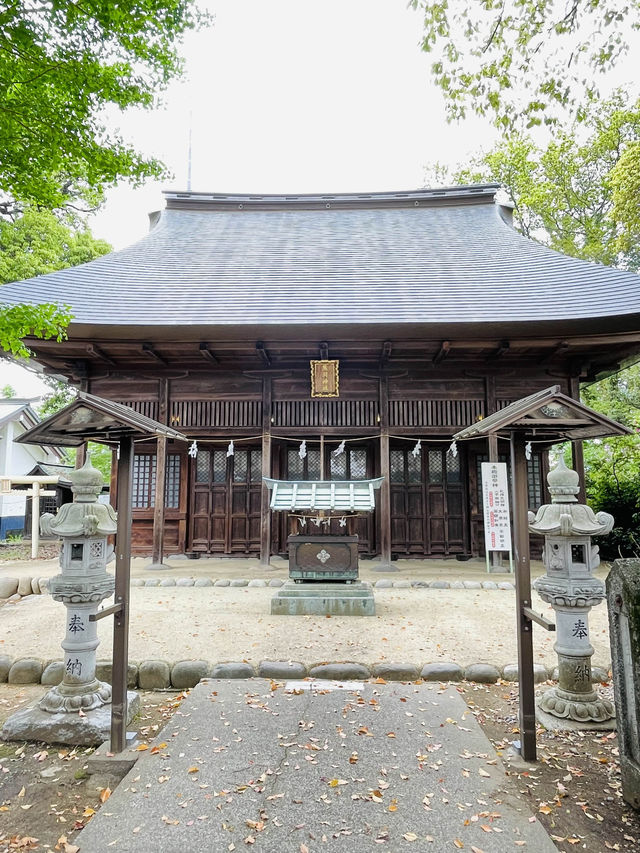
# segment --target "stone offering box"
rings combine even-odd
[[[289,577],[296,582],[322,581],[350,583],[358,579],[358,536],[307,535],[300,534],[288,536],[289,570]]]
[[[619,559],[614,562],[606,581],[614,690],[617,711],[619,744],[623,797],[634,808],[640,810],[640,559]]]

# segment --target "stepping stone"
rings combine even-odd
[[[226,679],[245,679],[255,677],[255,671],[252,665],[243,662],[228,662],[214,665],[211,671],[211,678]]]
[[[369,668],[362,664],[350,662],[345,662],[341,663],[334,663],[318,664],[309,669],[309,676],[316,679],[322,679],[342,681],[368,679],[370,676]]]
[[[429,583],[429,588],[440,589],[450,589],[450,584],[448,581],[440,580],[434,580]]]
[[[393,588],[394,584],[392,580],[388,578],[384,578],[386,579],[381,579],[375,582],[374,587],[377,589],[384,589]]]
[[[474,681],[478,683],[496,683],[500,677],[500,671],[496,666],[489,664],[479,663],[469,665],[465,670],[465,679],[469,681]]]
[[[192,688],[209,674],[210,666],[205,660],[191,660],[189,661],[182,661],[175,663],[171,671],[171,683],[174,688],[179,689]]]
[[[138,670],[138,684],[140,689],[145,690],[152,690],[165,689],[171,687],[171,669],[168,663],[162,660],[145,660],[140,663]]]
[[[266,580],[260,579],[253,579],[249,581],[248,586],[253,588],[258,587],[267,587],[267,583]]]
[[[230,585],[230,580],[228,579],[217,579],[214,583],[214,587],[229,587]]]
[[[462,681],[464,677],[464,672],[461,666],[452,662],[439,661],[426,664],[422,669],[420,677],[426,681]]]
[[[262,661],[258,666],[258,677],[277,679],[304,679],[307,675],[307,668],[303,663],[292,661]]]
[[[203,587],[211,587],[214,585],[212,580],[209,578],[197,578],[194,582],[194,587],[202,588]]]
[[[18,592],[18,584],[19,582],[17,578],[9,577],[0,577],[0,599],[7,599]]]
[[[385,662],[374,664],[371,669],[372,675],[377,678],[382,678],[387,681],[416,681],[419,676],[419,671],[418,667],[412,664],[404,663],[399,663]]]
[[[14,662],[9,671],[7,680],[9,684],[22,684],[39,683],[43,672],[43,664],[41,660],[30,658],[23,658]]]

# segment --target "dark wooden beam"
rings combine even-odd
[[[321,342],[319,345],[320,356],[321,360],[327,360],[329,356],[329,346],[327,342]]]
[[[569,348],[569,343],[565,340],[564,340],[557,343],[557,344],[547,356],[543,359],[543,363],[547,363],[551,361],[560,356],[564,355]]]
[[[267,367],[271,367],[271,359],[267,350],[266,349],[263,341],[256,341],[256,351],[263,363]]]
[[[211,350],[209,349],[207,344],[203,342],[199,343],[199,351],[202,357],[208,361],[214,364],[219,364],[219,360]]]
[[[386,340],[382,345],[380,357],[379,362],[380,368],[387,364],[391,357],[392,351],[392,345],[391,341]]]
[[[451,345],[449,341],[441,341],[440,347],[438,351],[432,360],[433,365],[437,365],[446,357],[450,350]]]
[[[103,361],[112,366],[116,366],[116,362],[105,353],[101,348],[94,344],[88,344],[86,347],[87,353],[96,357]]]
[[[510,342],[506,340],[501,342],[498,346],[490,356],[491,359],[497,359],[501,357],[510,350]]]
[[[156,351],[151,343],[142,343],[141,348],[142,352],[160,363],[165,366],[169,363]]]

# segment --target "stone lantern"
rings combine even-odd
[[[592,574],[600,562],[597,546],[591,544],[591,537],[611,532],[614,521],[612,516],[603,512],[595,514],[590,507],[578,503],[579,479],[577,472],[567,468],[561,456],[558,464],[546,477],[553,503],[539,507],[537,514],[529,513],[529,532],[544,536],[545,542],[543,554],[546,573],[532,584],[543,600],[552,605],[556,613],[557,639],[554,648],[558,655],[559,671],[558,686],[545,692],[539,702],[539,709],[555,717],[582,723],[605,723],[616,715],[613,704],[600,696],[593,688],[591,680],[591,660],[594,650],[589,641],[588,616],[590,609],[605,599],[605,584]]]
[[[60,507],[56,516],[45,514],[41,520],[42,533],[58,535],[62,540],[60,559],[61,572],[50,580],[49,589],[53,598],[63,603],[67,609],[65,638],[62,645],[65,654],[63,681],[46,693],[38,705],[42,710],[50,712],[86,712],[111,702],[111,686],[96,679],[97,623],[89,618],[97,613],[99,603],[114,593],[114,577],[105,570],[109,553],[106,537],[116,533],[116,514],[111,505],[98,502],[103,483],[101,473],[93,467],[88,453],[84,466],[70,473],[74,501]]]

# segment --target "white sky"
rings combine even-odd
[[[189,123],[192,127],[192,189],[209,192],[302,192],[409,190],[422,186],[424,166],[433,161],[457,163],[478,150],[479,145],[489,146],[497,133],[487,122],[472,118],[462,127],[445,123],[442,95],[430,81],[430,57],[419,49],[423,19],[400,0],[200,0],[216,17],[212,29],[188,35],[181,51],[187,60],[185,79],[172,85],[164,97],[165,108],[122,115],[115,126],[140,150],[163,159],[175,176],[172,180],[135,190],[124,186],[110,193],[108,204],[91,222],[93,232],[119,248],[147,233],[147,213],[162,206],[161,188],[186,190]]]

